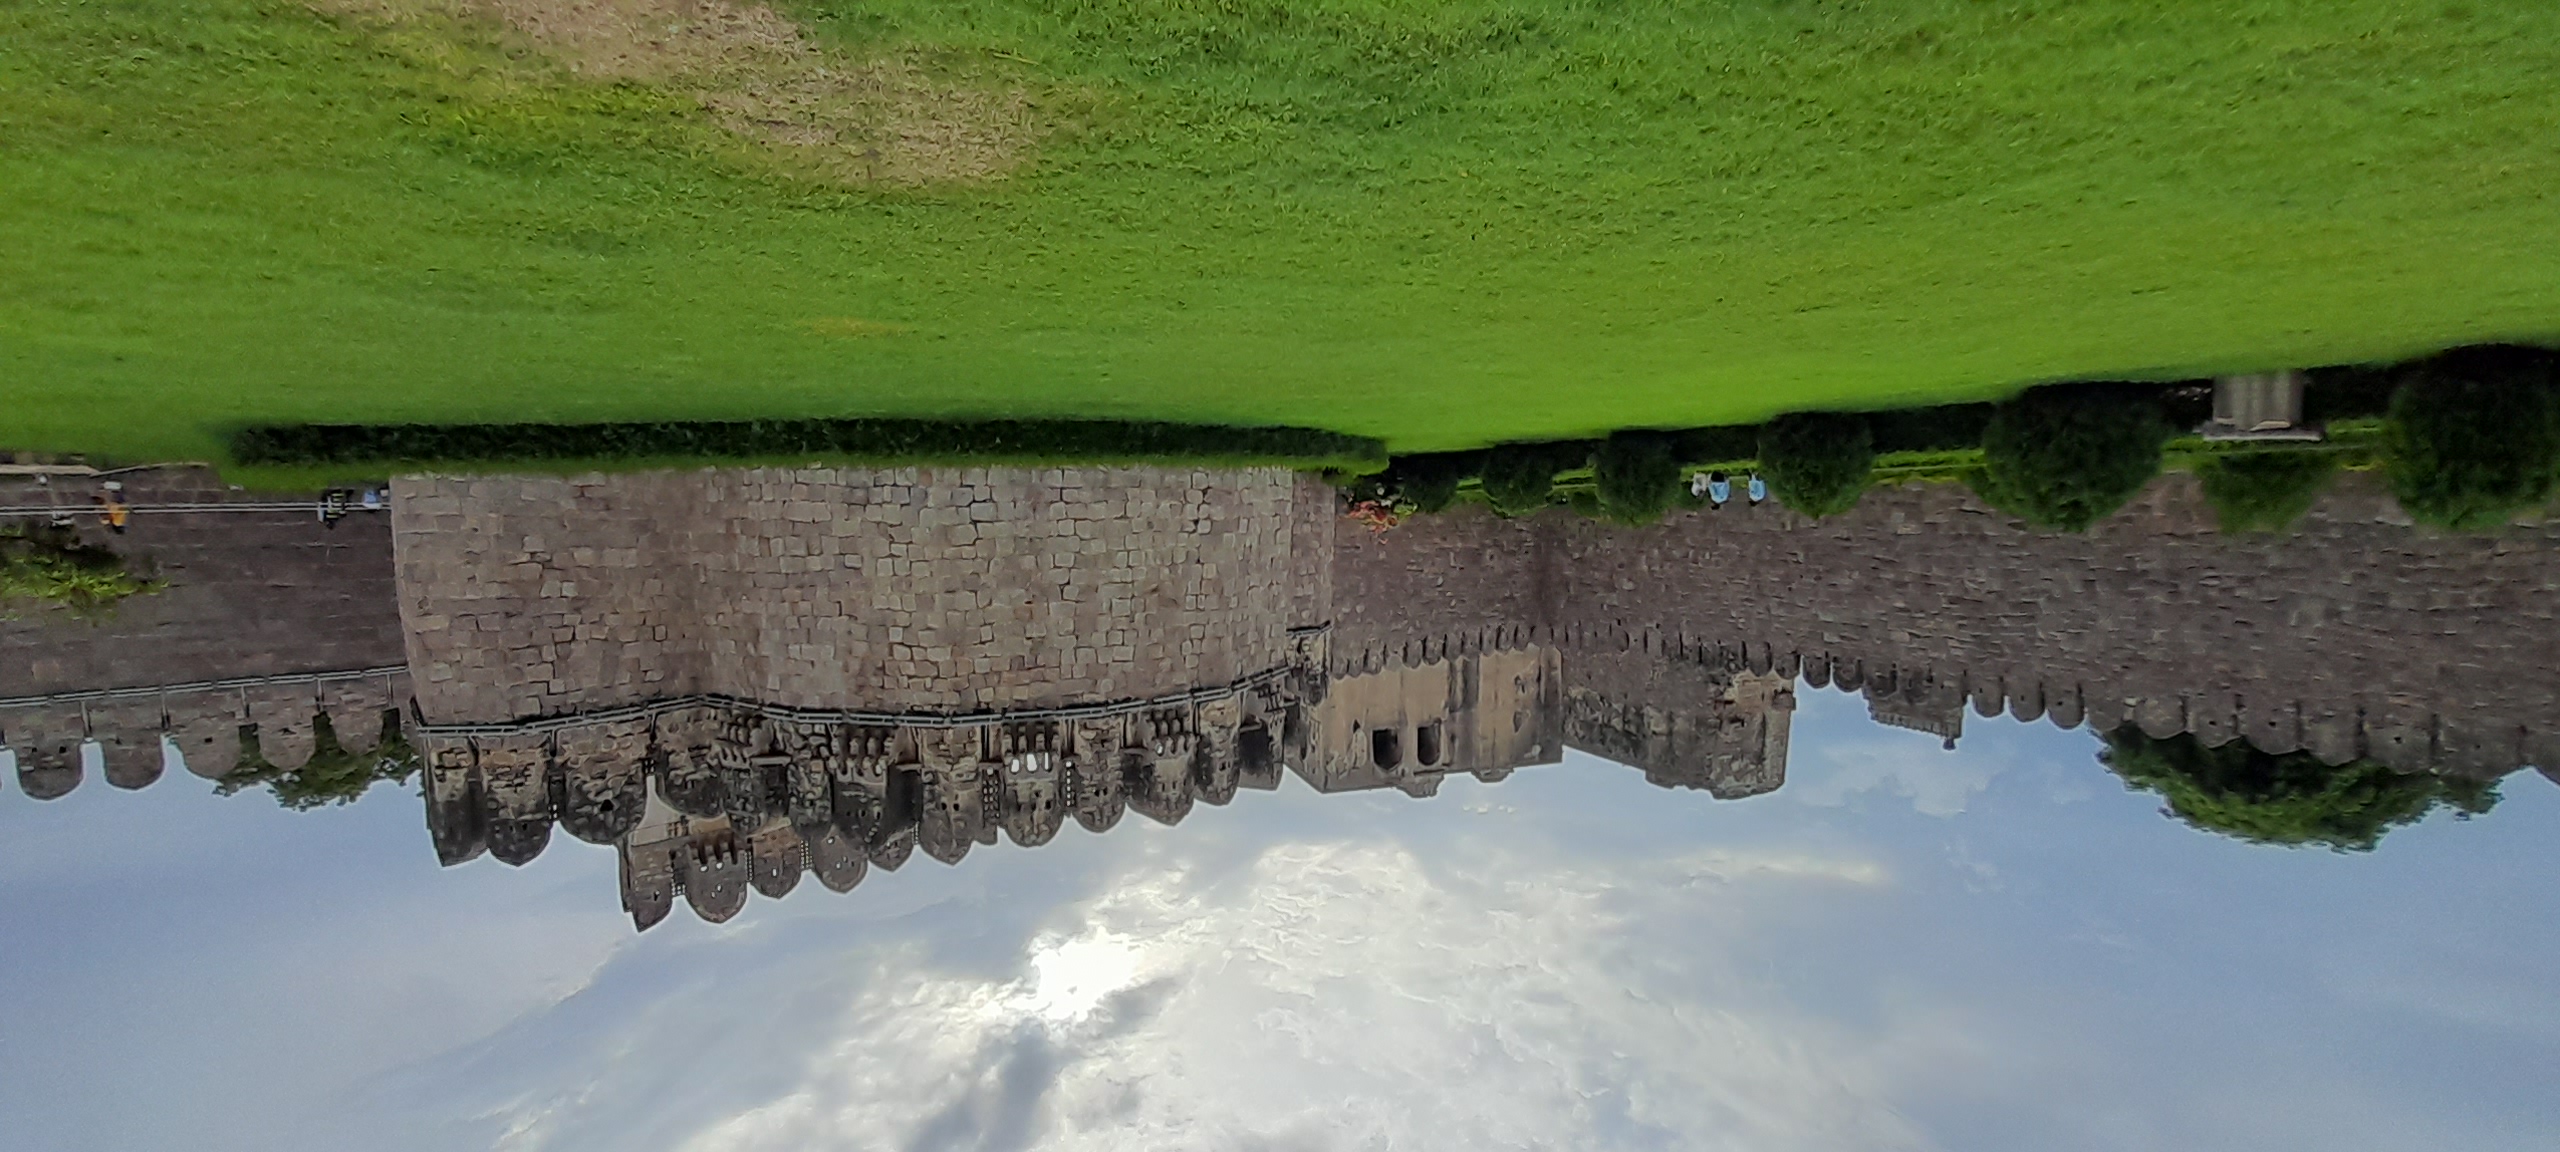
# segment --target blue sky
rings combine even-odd
[[[176,778],[138,794],[91,785],[53,805],[1,794],[0,1147],[36,1149],[963,1149],[1125,1147],[1272,1149],[2544,1149],[2560,1142],[2546,1071],[2560,1065],[2560,888],[2551,871],[2560,789],[2524,773],[2485,819],[2432,819],[2363,856],[2247,847],[2186,830],[2100,769],[2088,733],[1973,720],[1960,749],[1868,723],[1855,697],[1806,691],[1785,790],[1734,804],[1649,788],[1636,772],[1583,757],[1491,786],[1452,780],[1436,798],[1250,793],[1168,830],[1133,818],[1102,838],[1071,829],[1049,848],[980,850],[955,870],[919,859],[842,897],[811,882],[720,927],[678,916],[636,937],[615,905],[612,853],[562,838],[533,866],[436,869],[414,797],[384,789],[351,808],[301,815]]]

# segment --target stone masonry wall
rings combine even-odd
[[[405,478],[394,485],[402,607],[423,710],[432,722],[512,720],[708,691],[794,707],[956,712],[1149,697],[1229,682],[1287,663],[1296,478],[1283,470],[976,469],[735,470],[604,477]]]
[[[2158,734],[2191,730],[2211,743],[2241,735],[2270,750],[2308,748],[2332,759],[2368,754],[2396,766],[2495,774],[2523,764],[2560,762],[2560,637],[2560,525],[2520,525],[2493,536],[2413,531],[2374,479],[2351,474],[2292,533],[2264,538],[2219,535],[2190,478],[2172,476],[2085,537],[2033,532],[1949,484],[1874,492],[1852,513],[1816,524],[1772,506],[1677,514],[1664,525],[1630,532],[1552,512],[1522,524],[1467,509],[1373,537],[1348,523],[1338,529],[1336,665],[1453,649],[1549,627],[1565,647],[1567,683],[1575,679],[1573,652],[1641,651],[1740,668],[1812,668],[1845,686],[1940,685],[2021,717],[2111,725],[2131,718]]]

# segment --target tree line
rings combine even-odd
[[[1652,523],[1677,506],[1696,505],[1686,478],[1702,467],[1754,468],[1781,504],[1808,517],[1831,517],[1856,507],[1885,453],[1979,450],[1962,479],[1986,502],[2039,528],[2080,533],[2115,513],[2163,471],[2168,443],[2200,416],[2195,386],[2080,381],[2034,387],[2006,401],[1881,412],[1792,412],[1756,426],[1621,431],[1597,440],[1505,444],[1482,450],[1398,456],[1378,475],[1348,478],[1356,498],[1389,502],[1426,514],[1449,508],[1472,479],[1496,514],[1521,517],[1561,501],[1595,518],[1633,525]],[[2550,502],[2560,475],[2560,357],[2543,348],[2500,345],[2464,348],[2401,365],[2317,370],[2311,374],[2304,415],[2311,423],[2380,418],[2382,470],[2403,510],[2419,522],[2460,530],[2490,529]],[[2217,452],[2193,469],[2227,531],[2279,530],[2306,511],[2339,470],[2339,454],[2315,444]],[[1592,472],[1588,490],[1560,496],[1557,474],[1585,467]]]

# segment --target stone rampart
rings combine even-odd
[[[394,485],[401,605],[423,710],[431,722],[495,721],[577,713],[659,697],[709,693],[787,707],[962,712],[1159,696],[1239,680],[1288,662],[1288,628],[1305,606],[1293,581],[1299,479],[1282,470],[975,469],[736,470],[607,477],[408,478]]]
[[[2560,643],[2560,525],[2521,525],[2491,536],[2413,530],[2372,477],[2347,475],[2291,533],[2260,538],[2220,535],[2190,478],[2173,475],[2086,536],[2036,532],[1980,504],[1958,485],[1921,485],[1871,493],[1855,512],[1816,524],[1772,506],[1679,513],[1663,525],[1628,531],[1554,512],[1520,523],[1470,509],[1415,521],[1378,537],[1347,523],[1337,528],[1335,667],[1344,669],[1553,634],[1574,684],[1578,654],[1637,652],[1734,671],[1779,671],[1874,694],[1956,694],[1984,711],[2110,726],[2129,719],[2160,735],[2190,730],[2211,744],[2242,736],[2269,750],[2309,749],[2332,761],[2366,755],[2398,767],[2490,775],[2560,760],[2560,667],[2547,654]]]

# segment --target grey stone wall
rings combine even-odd
[[[2412,530],[2373,477],[2348,475],[2291,534],[2264,538],[2219,535],[2191,479],[2174,475],[2086,536],[2039,533],[1982,506],[1958,485],[1922,485],[1873,493],[1852,513],[1816,524],[1772,506],[1679,513],[1663,525],[1631,532],[1552,512],[1523,524],[1467,509],[1374,536],[1351,524],[1337,529],[1337,669],[1552,633],[1566,651],[1565,678],[1574,684],[1578,653],[1640,652],[1732,670],[1803,668],[1823,681],[1871,691],[1968,696],[1979,710],[2110,726],[2130,718],[2158,734],[2191,731],[2213,743],[2241,735],[2270,750],[2310,749],[2332,760],[2367,754],[2395,766],[2491,775],[2560,759],[2560,631],[2553,620],[2560,577],[2560,525],[2521,525],[2491,536]]]
[[[1684,513],[1653,529],[1620,530],[1556,511],[1522,522],[1465,509],[1375,534],[1339,516],[1331,489],[1278,470],[705,470],[602,477],[409,478],[398,483],[392,523],[359,514],[331,530],[291,512],[146,519],[114,543],[155,558],[173,584],[98,627],[38,614],[1,626],[0,692],[18,696],[262,675],[284,681],[227,691],[0,710],[0,734],[50,789],[84,733],[99,736],[115,781],[148,781],[164,730],[177,735],[189,770],[216,775],[237,758],[242,723],[272,763],[308,757],[315,712],[361,745],[406,681],[318,687],[296,675],[404,662],[430,723],[501,723],[709,693],[780,707],[960,714],[1166,697],[1308,662],[1337,679],[1490,653],[1554,647],[1580,742],[1629,748],[1658,779],[1739,794],[1776,783],[1783,732],[1723,731],[1749,708],[1730,694],[1748,672],[1862,690],[1879,714],[1952,731],[1958,709],[2114,725],[2481,775],[2560,762],[2559,525],[2466,536],[2412,529],[2371,477],[2350,476],[2283,537],[2221,536],[2189,479],[2173,476],[2085,537],[2033,532],[1944,484],[1873,493],[1854,513],[1815,524],[1771,506]],[[484,788],[511,796],[534,776],[483,764]]]
[[[789,707],[958,712],[1158,696],[1233,681],[1287,663],[1287,628],[1305,606],[1292,579],[1298,479],[1283,470],[977,469],[740,470],[605,477],[406,478],[395,484],[398,563],[410,659],[430,722],[499,721],[578,712],[666,696],[713,692]]]

